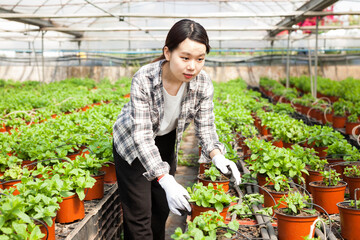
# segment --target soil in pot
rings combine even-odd
[[[229,190],[229,182],[230,182],[229,178],[225,177],[226,176],[221,175],[219,180],[213,181],[208,177],[203,174],[199,174],[198,177],[198,182],[202,182],[203,184],[203,186],[208,186],[209,183],[212,183],[214,187],[214,189],[217,189],[218,185],[222,185],[223,190],[226,192]]]
[[[275,210],[276,216],[278,220],[278,239],[281,240],[303,240],[303,237],[309,235],[311,224],[317,219],[318,215],[313,215],[303,212],[296,216],[288,215],[283,212],[283,209],[279,209]]]
[[[315,204],[319,205],[329,214],[334,214],[339,213],[339,211],[336,205],[339,201],[340,202],[344,201],[344,196],[347,184],[346,182],[342,181],[339,182],[338,185],[334,186],[327,186],[321,181],[315,181],[317,182],[313,182],[309,183],[309,184],[312,189],[312,193],[313,201]],[[323,210],[317,207],[315,207],[318,211],[323,212]]]
[[[349,240],[358,240],[360,235],[360,209],[357,209],[353,207],[349,206],[349,202],[340,202],[336,204],[339,209],[341,231],[341,235],[344,239]]]

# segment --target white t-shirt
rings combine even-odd
[[[164,116],[160,124],[160,129],[158,133],[157,132],[157,136],[161,136],[166,134],[170,132],[176,128],[178,120],[178,118],[180,114],[181,102],[185,93],[187,84],[184,82],[178,91],[176,96],[173,96],[167,93],[166,89],[164,87],[162,88],[164,99]]]

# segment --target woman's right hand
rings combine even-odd
[[[189,194],[184,187],[177,183],[173,176],[169,174],[166,174],[160,178],[159,183],[164,190],[165,191],[168,204],[170,210],[175,214],[180,216],[182,215],[179,210],[181,210],[191,212],[191,207],[187,199],[188,199],[190,198]]]

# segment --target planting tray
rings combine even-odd
[[[55,232],[56,230],[56,239],[73,240],[81,240],[88,239],[86,240],[109,239],[121,239],[120,236],[122,229],[122,212],[117,189],[117,184],[105,184],[105,188],[104,197],[99,200],[85,201],[85,218],[80,221],[68,224],[64,224],[56,223]]]

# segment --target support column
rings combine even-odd
[[[313,89],[314,87],[313,93],[313,97],[315,97],[316,99],[317,93],[317,75],[318,59],[318,31],[319,17],[316,17],[316,33],[315,50],[315,64],[314,62],[315,67],[314,72],[314,82]]]

